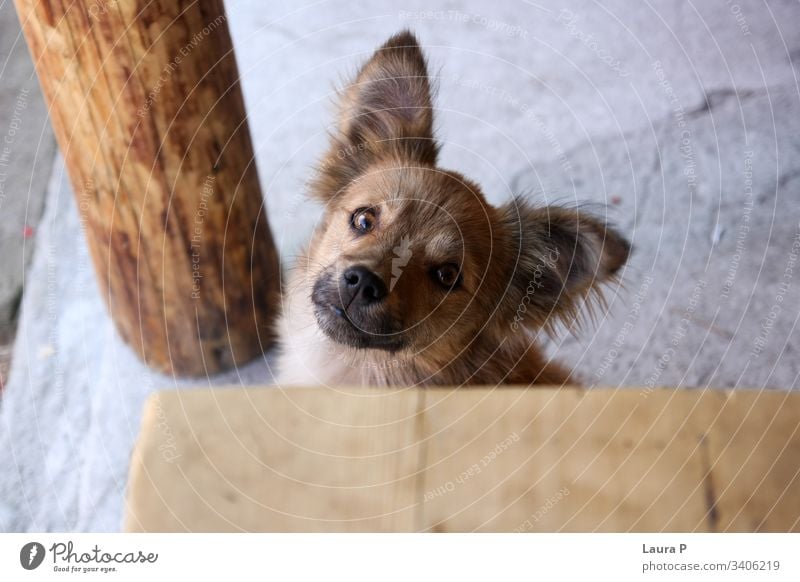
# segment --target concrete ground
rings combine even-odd
[[[46,186],[55,153],[55,145],[33,65],[22,37],[18,18],[10,1],[0,5],[0,218],[0,318],[0,388],[4,386],[22,293],[24,277],[35,247],[35,235],[43,208]]]
[[[227,3],[269,217],[285,262],[307,237],[319,208],[302,198],[302,186],[324,146],[332,88],[390,34],[405,26],[417,31],[439,80],[438,124],[443,164],[479,180],[493,203],[524,191],[544,202],[594,202],[598,212],[608,214],[633,242],[634,255],[624,274],[624,287],[608,294],[609,309],[581,332],[563,334],[547,345],[557,357],[573,366],[587,383],[642,389],[663,385],[796,389],[800,372],[798,320],[800,232],[800,27],[800,5],[792,1],[641,4],[573,1],[551,8],[523,2],[343,2],[304,4],[240,0]],[[128,458],[138,430],[142,402],[152,390],[189,383],[149,372],[118,338],[99,298],[63,164],[57,159],[50,180],[45,215],[36,235],[37,252],[27,278],[11,375],[0,410],[0,530],[118,530],[123,511]],[[199,385],[265,383],[269,377],[269,356]]]

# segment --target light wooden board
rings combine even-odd
[[[772,391],[608,390],[501,388],[370,390],[234,388],[230,389],[162,392],[151,397],[146,407],[140,439],[132,456],[126,523],[129,531],[800,531],[800,395]]]

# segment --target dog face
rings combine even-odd
[[[317,268],[312,296],[319,326],[335,340],[354,347],[387,349],[419,348],[445,335],[449,341],[461,341],[474,325],[470,314],[477,310],[474,298],[486,276],[492,251],[492,228],[493,214],[476,187],[457,175],[428,166],[418,166],[399,159],[378,162],[329,203],[322,232],[312,247],[312,259]]]
[[[414,36],[401,32],[376,52],[343,94],[338,128],[311,190],[325,205],[324,217],[311,242],[305,267],[318,326],[333,340],[350,348],[411,352],[446,362],[479,336],[551,327],[555,321],[573,318],[583,298],[597,289],[597,283],[612,278],[627,258],[630,247],[620,235],[583,211],[559,207],[538,208],[520,198],[498,208],[488,204],[478,186],[459,174],[436,167],[438,148],[433,136],[432,99],[425,60]]]

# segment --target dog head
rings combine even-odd
[[[407,31],[391,38],[370,59],[342,94],[338,126],[312,187],[313,195],[325,205],[325,213],[309,248],[306,267],[317,324],[332,340],[353,348],[438,353],[443,361],[456,356],[475,336],[488,331],[549,328],[557,321],[573,318],[586,296],[595,296],[600,283],[613,277],[628,258],[629,245],[619,234],[585,211],[560,207],[537,207],[519,197],[498,208],[487,203],[479,187],[462,175],[437,167],[438,146],[434,138],[431,85],[425,59],[414,36]]]

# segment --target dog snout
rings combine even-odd
[[[340,283],[340,290],[345,306],[360,307],[364,307],[381,301],[387,296],[387,289],[385,284],[379,276],[364,266],[359,265],[348,268],[343,273]]]

